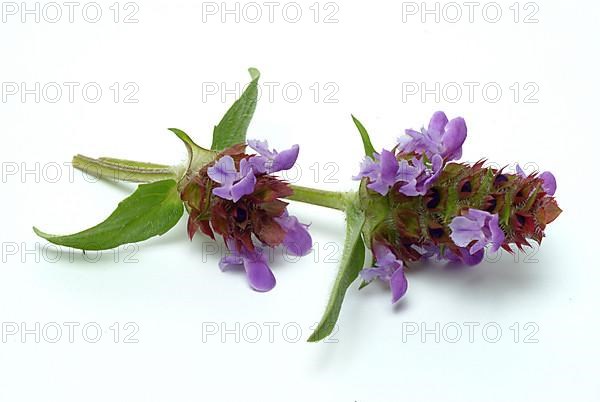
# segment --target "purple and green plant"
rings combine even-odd
[[[448,119],[443,112],[435,112],[427,127],[418,131],[410,129],[391,149],[376,151],[364,126],[356,117],[352,117],[362,139],[365,156],[355,180],[361,181],[357,191],[339,192],[292,185],[278,177],[276,173],[293,168],[299,153],[298,144],[282,151],[270,150],[266,141],[245,139],[257,103],[259,72],[251,67],[251,83],[214,128],[211,149],[200,147],[182,129],[169,129],[187,146],[188,158],[181,167],[103,157],[95,159],[76,154],[72,164],[77,168],[102,179],[141,183],[133,194],[121,202],[113,213],[100,224],[78,233],[62,236],[48,234],[34,228],[37,234],[55,244],[83,250],[104,250],[162,235],[176,225],[186,209],[188,213],[187,229],[190,240],[199,232],[213,239],[220,235],[229,251],[218,263],[222,270],[243,266],[250,286],[257,291],[269,291],[277,283],[268,263],[266,248],[282,247],[290,254],[302,256],[311,252],[312,242],[307,225],[288,213],[288,199],[343,211],[346,218],[346,233],[341,262],[323,317],[308,341],[321,341],[333,331],[347,290],[360,276],[362,288],[377,279],[389,284],[393,304],[404,296],[408,288],[407,273],[415,262],[433,257],[474,266],[483,260],[485,247],[513,252],[512,244],[521,249],[532,241],[540,243],[545,235],[545,227],[562,213],[554,198],[556,180],[550,172],[527,174],[518,166],[515,174],[484,166],[484,160],[471,164],[456,162],[462,155],[462,146],[467,136],[467,126],[463,118]],[[366,249],[371,250],[372,262],[365,264]]]

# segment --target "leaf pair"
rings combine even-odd
[[[322,318],[314,331],[309,338],[308,342],[317,342],[330,335],[334,329],[339,316],[344,298],[348,288],[355,281],[364,265],[365,255],[365,245],[362,232],[366,222],[365,211],[358,193],[351,193],[346,201],[346,234],[341,262],[338,272],[329,300]],[[368,133],[364,126],[356,117],[352,117],[361,137],[366,156],[372,157],[375,152]]]
[[[93,159],[78,155],[74,159],[74,165],[94,175],[115,180],[124,180],[149,183],[140,185],[132,195],[120,202],[115,211],[105,220],[92,228],[70,235],[60,236],[46,233],[34,227],[35,234],[55,244],[85,250],[106,250],[125,244],[137,242],[165,233],[175,226],[183,214],[184,208],[179,194],[177,180],[170,178],[154,181],[161,178],[175,176],[172,169],[164,166],[110,158]],[[171,129],[186,145],[189,155],[188,169],[197,168],[213,159],[217,152],[236,144],[245,142],[247,130],[253,116],[256,107],[258,92],[257,86],[260,75],[258,69],[250,68],[251,82],[245,91],[226,113],[218,125],[214,128],[211,150],[216,152],[211,152],[196,145],[186,133],[177,129]]]

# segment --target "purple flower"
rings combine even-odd
[[[374,159],[367,156],[361,164],[361,169],[358,175],[352,178],[355,180],[359,180],[365,177],[370,178],[370,183],[366,186],[370,189],[377,192],[383,196],[387,194],[389,190],[397,181],[397,176],[399,168],[399,164],[394,154],[390,151],[383,149],[381,154],[374,153]]]
[[[312,248],[312,239],[307,229],[309,225],[301,224],[295,216],[289,216],[286,210],[282,216],[278,218],[274,218],[277,223],[283,228],[286,233],[283,243],[287,250],[292,254],[298,256],[303,256],[309,253]]]
[[[221,158],[211,167],[207,169],[208,177],[222,186],[213,189],[213,194],[219,197],[237,202],[242,196],[253,193],[256,182],[256,178],[254,173],[247,160],[243,158],[240,162],[240,172],[236,170],[234,161],[231,156],[227,155]]]
[[[243,265],[250,285],[254,289],[258,291],[265,292],[270,290],[275,286],[276,282],[275,278],[267,263],[267,257],[258,248],[253,251],[247,250],[243,245],[239,250],[234,241],[228,241],[227,245],[231,254],[222,257],[219,263],[219,267],[223,271],[233,266]]]
[[[422,159],[414,158],[411,160],[411,164],[404,160],[400,162],[399,172],[397,176],[397,181],[406,183],[399,188],[400,192],[408,196],[425,195],[431,186],[439,176],[443,168],[444,162],[441,156],[436,154],[432,159],[432,166],[430,170],[424,163]]]
[[[404,160],[398,161],[395,155],[390,151],[383,149],[381,154],[374,154],[374,159],[366,156],[361,165],[361,169],[358,175],[352,178],[355,180],[359,180],[365,177],[369,178],[370,182],[367,186],[371,190],[375,191],[384,196],[388,193],[390,188],[396,184],[401,183],[399,191],[408,196],[424,195],[435,181],[441,172],[444,162],[440,155],[434,155],[432,159],[432,167],[431,169],[426,166],[422,158],[414,158],[410,161]]]
[[[267,141],[253,140],[248,140],[247,142],[248,146],[255,150],[259,155],[250,158],[250,163],[257,173],[273,173],[284,170],[290,169],[296,162],[299,152],[299,145],[294,145],[289,149],[279,152],[274,149],[271,151],[268,147]]]
[[[421,254],[421,258],[427,259],[432,258],[436,258],[437,260],[441,260],[442,256],[440,252],[440,247],[432,243],[425,243],[420,245],[414,244],[410,247]]]
[[[543,183],[542,186],[543,190],[549,195],[554,195],[557,186],[555,177],[554,176],[551,172],[547,171],[541,173],[540,176],[539,176]]]
[[[375,267],[367,268],[361,270],[360,275],[366,281],[371,281],[376,278],[389,283],[392,293],[392,303],[396,302],[407,292],[408,284],[404,271],[404,266],[402,261],[397,259],[395,255],[391,252],[389,248],[381,244],[376,243],[373,247],[373,251],[376,261]]]
[[[556,180],[553,174],[548,171],[544,171],[546,172],[541,173],[539,177],[542,181],[542,187],[545,193],[552,196],[555,192],[557,187]],[[517,174],[521,177],[527,177],[527,175],[521,168],[517,163],[516,170]]]
[[[466,215],[453,218],[449,226],[452,232],[450,236],[456,245],[460,247],[466,247],[474,241],[475,242],[468,250],[471,255],[474,255],[484,248],[486,244],[492,243],[492,251],[497,251],[504,241],[505,235],[499,225],[499,219],[498,214],[491,214],[485,211],[474,209],[469,209]]]
[[[484,250],[482,249],[478,251],[473,254],[470,253],[468,249],[464,247],[459,247],[458,251],[460,255],[457,255],[448,249],[445,250],[444,254],[444,258],[452,262],[458,263],[462,263],[466,265],[472,266],[477,265],[483,260],[484,256]]]
[[[399,152],[408,153],[414,152],[418,154],[424,154],[431,160],[435,154],[439,154],[447,161],[458,159],[462,156],[462,147],[467,135],[467,128],[464,119],[460,116],[449,121],[444,112],[439,111],[434,113],[430,121],[427,129],[423,128],[419,131],[408,129],[404,132],[409,136],[399,139]]]
[[[412,245],[412,248],[421,254],[421,258],[436,258],[438,261],[444,259],[456,263],[461,263],[472,266],[480,263],[484,257],[484,251],[483,249],[471,255],[467,248],[463,247],[458,248],[458,255],[446,247],[442,253],[440,246],[431,243],[427,243],[420,246]]]

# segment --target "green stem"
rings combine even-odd
[[[100,158],[96,159],[81,155],[76,155],[73,159],[73,166],[78,169],[83,171],[92,176],[107,180],[118,181],[125,181],[139,183],[148,183],[168,179],[179,180],[182,176],[180,167],[141,162],[111,158]],[[287,199],[344,211],[347,206],[347,201],[352,193],[337,192],[292,185],[294,194]]]
[[[169,179],[178,180],[177,168],[169,166],[111,158],[100,158],[96,159],[81,155],[76,155],[73,159],[73,166],[78,169],[92,176],[113,181],[123,181],[139,183],[146,183]]]
[[[347,206],[347,201],[351,193],[337,192],[317,189],[300,186],[292,185],[291,186],[294,192],[291,196],[287,197],[287,199],[325,207],[345,211]]]

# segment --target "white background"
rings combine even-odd
[[[80,83],[72,103],[64,86],[61,100],[50,102],[56,95],[3,95],[0,111],[2,177],[0,235],[3,249],[0,276],[0,321],[6,330],[22,323],[34,334],[6,334],[0,344],[0,401],[184,401],[201,400],[222,401],[563,400],[574,396],[581,401],[598,401],[598,313],[597,219],[598,33],[600,7],[593,1],[539,1],[533,6],[521,2],[516,23],[513,1],[498,2],[503,15],[493,24],[494,11],[481,2],[469,23],[468,8],[461,3],[462,19],[452,24],[456,9],[439,3],[440,20],[429,14],[422,23],[420,1],[416,15],[402,14],[407,3],[386,1],[339,1],[333,6],[321,2],[316,24],[312,1],[297,1],[303,15],[295,24],[293,8],[282,16],[283,1],[275,10],[272,23],[261,1],[262,19],[254,24],[229,14],[223,24],[220,1],[216,15],[203,14],[206,3],[186,1],[137,1],[136,24],[121,21],[133,8],[122,1],[117,24],[110,2],[99,1],[103,13],[98,23],[84,21],[81,2],[70,24],[65,5],[61,21],[50,23],[55,14],[35,16],[7,15],[0,26],[0,77],[3,84]],[[292,264],[279,260],[272,265],[279,284],[266,295],[250,291],[242,272],[220,273],[217,255],[207,255],[204,238],[187,241],[183,219],[169,234],[90,262],[80,254],[57,253],[31,232],[32,225],[56,234],[77,231],[101,221],[135,187],[95,182],[63,165],[56,181],[56,166],[70,161],[72,155],[111,156],[175,164],[185,157],[184,147],[165,128],[183,128],[201,144],[209,145],[212,129],[233,100],[233,95],[206,94],[210,84],[232,89],[247,82],[249,66],[259,67],[263,81],[277,84],[273,97],[263,93],[248,137],[266,139],[278,149],[300,142],[301,184],[330,189],[351,190],[363,149],[349,114],[357,115],[370,131],[377,148],[392,146],[406,127],[420,128],[437,109],[466,119],[469,130],[463,158],[469,162],[484,157],[499,165],[524,165],[554,172],[558,182],[557,199],[564,212],[548,229],[542,247],[514,258],[508,254],[469,269],[452,269],[439,265],[415,267],[409,274],[409,292],[397,306],[391,306],[389,290],[376,284],[358,292],[354,284],[346,297],[337,331],[329,343],[311,344],[304,342],[325,306],[339,254],[344,228],[342,213],[294,204],[291,211],[310,223],[317,253]],[[441,88],[466,82],[478,83],[472,100],[464,85],[462,97],[406,94],[411,82]],[[80,89],[87,83],[97,83],[104,92],[96,104],[84,99]],[[98,342],[85,341],[82,326],[99,325],[104,332]],[[488,82],[504,91],[496,103],[481,93]],[[136,103],[123,102],[128,81],[137,86]],[[232,333],[207,334],[210,323],[223,323]],[[62,338],[53,344],[52,322],[62,326]],[[411,335],[407,329],[422,325],[432,332]],[[78,323],[71,344],[65,322]],[[124,342],[135,322],[137,343]],[[110,87],[116,82],[122,88],[115,104]],[[537,88],[536,103],[524,102],[532,87]],[[294,92],[282,93],[283,86],[302,88],[298,101]],[[534,10],[537,23],[524,23],[524,18]],[[465,322],[476,323],[472,342]],[[334,10],[337,24],[322,21]],[[277,323],[271,339],[267,323]],[[246,7],[246,18],[254,18],[254,11]],[[463,331],[455,344],[457,326]],[[497,343],[495,328],[503,330]],[[120,330],[115,344],[115,322]],[[515,99],[515,82],[521,90]]]

